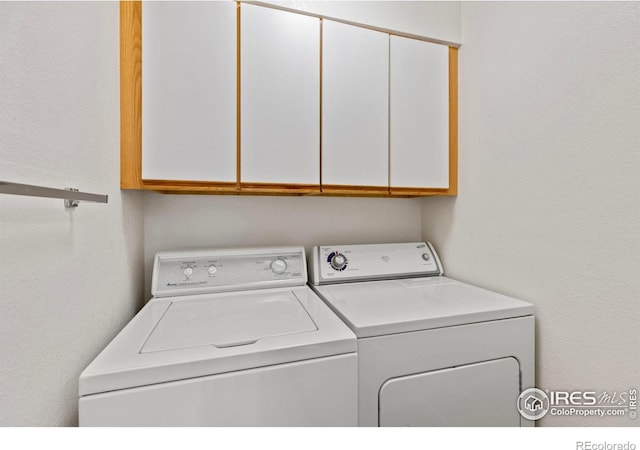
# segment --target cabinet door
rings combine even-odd
[[[449,187],[449,82],[448,47],[408,38],[391,36],[390,47],[390,183],[391,187],[445,188]]]
[[[388,110],[389,36],[385,33],[325,20],[323,24],[323,36],[322,143],[322,183],[332,185],[388,186]]]
[[[242,3],[241,10],[241,182],[312,184],[318,185],[320,181],[320,135],[320,19]]]
[[[236,58],[237,54],[236,3],[226,2],[142,2],[142,179],[177,180],[236,181]]]

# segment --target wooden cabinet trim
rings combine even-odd
[[[141,183],[141,189],[166,192],[171,191],[177,193],[183,191],[198,191],[215,193],[218,192],[223,192],[238,193],[238,185],[234,182],[211,182],[201,181],[179,180],[143,180]]]
[[[139,189],[143,188],[141,180],[142,146],[142,17],[142,5],[140,1],[120,1],[120,131],[121,147],[120,151],[121,161],[121,189]]]
[[[402,187],[390,188],[390,196],[407,196],[411,197],[428,196],[441,196],[452,195],[449,193],[449,189],[422,188]]]
[[[458,191],[458,48],[449,47],[449,186],[446,195],[457,195]]]
[[[240,183],[240,191],[242,194],[259,193],[266,193],[297,194],[303,195],[304,194],[315,194],[320,193],[320,186],[318,185],[295,184],[275,183]]]
[[[240,3],[238,0],[236,3],[237,10],[236,19],[236,44],[237,48],[236,61],[236,183],[239,189],[241,178],[241,10]]]
[[[331,185],[324,184],[322,187],[322,194],[343,194],[366,195],[389,195],[389,188],[386,186],[365,186],[343,185]]]

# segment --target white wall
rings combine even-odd
[[[0,180],[59,187],[72,186],[91,192],[109,194],[109,204],[81,204],[76,210],[66,211],[61,200],[0,195],[0,425],[72,425],[77,423],[77,382],[80,372],[132,316],[142,303],[142,198],[140,194],[119,191],[119,122],[118,3],[54,3],[0,2]]]
[[[163,250],[175,250],[189,248],[262,246],[267,245],[304,245],[308,251],[315,245],[419,241],[421,236],[420,199],[396,199],[329,197],[207,196],[166,195],[148,192],[145,196],[144,246],[145,250],[145,287],[146,299],[150,296],[151,273],[155,252]]]
[[[637,2],[463,3],[462,14],[463,45],[460,51],[460,104],[459,197],[423,199],[423,237],[435,243],[449,275],[528,300],[535,305],[537,320],[537,385],[546,389],[623,391],[638,386],[640,365],[640,6]],[[542,425],[637,425],[637,421],[618,418],[554,418],[547,416]]]
[[[456,42],[465,39],[460,55],[460,195],[453,199],[373,199],[294,197],[177,196],[119,191],[118,40],[118,3],[12,3],[0,2],[0,179],[53,186],[72,186],[110,195],[109,205],[83,204],[76,210],[64,211],[61,200],[0,196],[0,425],[69,425],[77,422],[77,378],[81,370],[122,327],[148,297],[152,259],[155,251],[189,247],[220,246],[383,242],[428,239],[437,244],[448,274],[534,302],[538,319],[538,384],[544,388],[624,390],[637,385],[640,366],[638,314],[640,293],[640,162],[639,5],[635,3],[471,3],[462,5],[462,37],[459,28],[460,6],[456,3],[413,5],[413,14],[399,17],[393,5],[326,5],[313,11]],[[544,419],[543,424],[628,424],[620,419]]]
[[[461,43],[461,1],[291,1],[287,1],[268,1],[264,2],[321,15],[332,18],[336,18],[382,28],[414,34],[452,43]]]

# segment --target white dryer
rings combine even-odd
[[[521,426],[534,424],[518,415],[517,404],[520,391],[534,386],[534,318],[532,304],[444,277],[438,256],[429,243],[320,246],[313,249],[310,264],[310,277],[314,289],[358,336],[359,426]]]
[[[228,250],[214,250],[158,253],[155,257],[152,286],[153,297],[132,320],[80,375],[79,423],[83,426],[357,426],[357,365],[355,336],[306,284],[307,278],[304,249],[300,247]]]

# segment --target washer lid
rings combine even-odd
[[[246,295],[239,297],[220,298],[213,301],[207,298],[197,300],[172,302],[141,349],[141,353],[162,351],[206,345],[211,345],[221,348],[253,344],[266,337],[316,331],[316,327],[309,315],[293,292],[289,291]]]
[[[344,323],[306,286],[292,288],[265,289],[257,291],[224,293],[152,299],[81,374],[79,382],[80,396],[86,395],[273,365],[347,353],[356,352],[356,338]]]
[[[359,338],[430,329],[530,315],[533,313],[533,305],[516,299],[440,276],[436,277],[340,284],[314,287],[333,309],[349,326]]]

